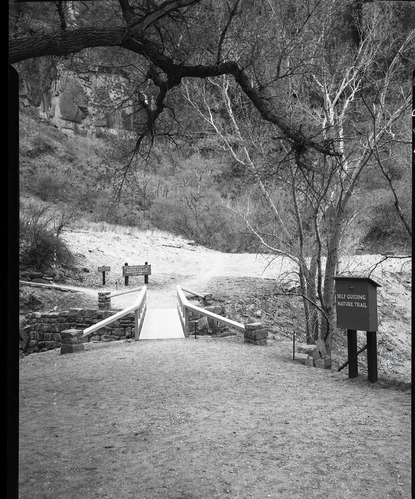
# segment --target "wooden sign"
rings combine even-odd
[[[145,264],[147,265],[126,265],[122,266],[123,276],[130,276],[151,275],[151,265]]]
[[[381,286],[371,279],[363,277],[334,277],[336,284],[336,304],[337,326],[340,328],[367,331],[377,331],[378,327],[377,301],[376,288]]]
[[[382,286],[369,278],[363,277],[343,277],[339,276],[334,278],[336,282],[336,305],[337,327],[347,329],[349,378],[354,378],[358,376],[357,330],[361,330],[366,331],[367,343],[367,363],[368,377],[369,381],[376,382],[378,378],[377,367],[377,331],[378,325],[377,302],[377,298],[376,294],[377,288]]]
[[[100,266],[102,267],[98,267],[98,272],[106,272],[111,270],[111,267],[109,266]]]

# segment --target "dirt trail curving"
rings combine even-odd
[[[63,232],[63,238],[73,252],[78,256],[79,264],[89,270],[84,275],[83,287],[104,290],[101,284],[102,276],[97,270],[99,266],[107,265],[111,267],[111,271],[107,273],[105,290],[118,291],[127,289],[122,276],[122,267],[126,261],[130,265],[140,265],[148,262],[152,267],[152,274],[149,278],[149,298],[153,307],[175,304],[176,288],[178,284],[196,291],[213,291],[209,287],[214,277],[248,277],[274,279],[287,283],[297,282],[294,263],[287,258],[277,257],[261,254],[241,254],[223,253],[202,247],[180,237],[156,232],[131,232],[125,233],[107,232],[69,231]],[[397,305],[404,308],[411,305],[409,294],[402,296],[385,282],[389,278],[398,275],[405,275],[410,283],[411,273],[411,258],[383,260],[383,255],[352,255],[341,257],[339,273],[348,272],[355,275],[368,275],[371,271],[371,277],[382,285],[386,284],[388,293],[396,295]],[[141,286],[144,281],[142,276],[129,277],[129,287]],[[117,299],[117,306],[123,307],[125,303],[130,304],[132,299],[128,294]],[[380,288],[381,295],[385,288]]]

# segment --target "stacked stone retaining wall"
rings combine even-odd
[[[189,312],[189,335],[195,332],[199,335],[212,335],[225,334],[227,331],[229,335],[233,333],[228,332],[226,325],[225,325],[214,319],[206,316],[201,313],[191,310]],[[225,316],[225,308],[221,305],[214,305],[202,306],[205,304],[201,303],[198,305],[205,309],[218,315]]]
[[[23,326],[20,330],[20,350],[27,354],[49,350],[61,347],[62,341],[61,336],[61,332],[69,329],[75,329],[82,330],[101,321],[117,312],[116,310],[100,310],[90,309],[74,308],[66,311],[41,313],[42,312],[35,312],[26,314]],[[134,338],[135,334],[134,319],[134,313],[130,313],[86,337],[84,341],[111,341]]]

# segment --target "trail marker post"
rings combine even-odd
[[[102,274],[102,284],[105,285],[105,272],[108,272],[112,269],[108,266],[100,266],[102,267],[98,267],[98,272],[101,272]]]
[[[382,287],[370,278],[362,277],[347,277],[339,276],[333,278],[336,283],[336,303],[337,327],[347,329],[348,350],[349,378],[354,378],[358,376],[358,371],[357,330],[366,331],[367,341],[367,354],[368,376],[369,381],[375,382],[378,380],[377,363],[377,332],[378,326],[377,303],[376,287]]]
[[[124,265],[123,270],[122,268],[123,272],[123,276],[125,277],[125,284],[127,287],[129,280],[129,275],[126,268],[128,265],[127,261]]]

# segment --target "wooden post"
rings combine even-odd
[[[97,271],[102,273],[102,284],[105,285],[105,273],[111,269],[109,266],[99,266]]]
[[[368,380],[375,383],[378,379],[377,358],[377,331],[374,332],[366,332],[367,338],[367,356],[368,376]]]
[[[134,311],[134,315],[135,333],[135,340],[138,340],[139,338],[139,327],[140,311],[141,307],[140,307]]]
[[[349,361],[348,360],[342,364],[338,369],[338,373],[339,372],[348,365]],[[357,355],[358,355],[367,349],[367,343],[366,345],[358,350]]]
[[[144,275],[144,283],[147,284],[148,284],[148,275],[146,275],[148,274]],[[145,262],[145,265],[148,265],[148,262]]]
[[[293,360],[295,360],[295,346],[296,334],[297,333],[293,332]]]
[[[125,284],[127,287],[128,283],[129,277],[127,274],[125,277]],[[128,266],[128,263],[123,264],[126,266]]]
[[[348,343],[348,354],[349,374],[349,378],[354,378],[358,376],[358,367],[357,344],[357,330],[347,329]]]
[[[189,311],[185,306],[184,309],[184,331],[185,337],[188,337],[189,335]]]

